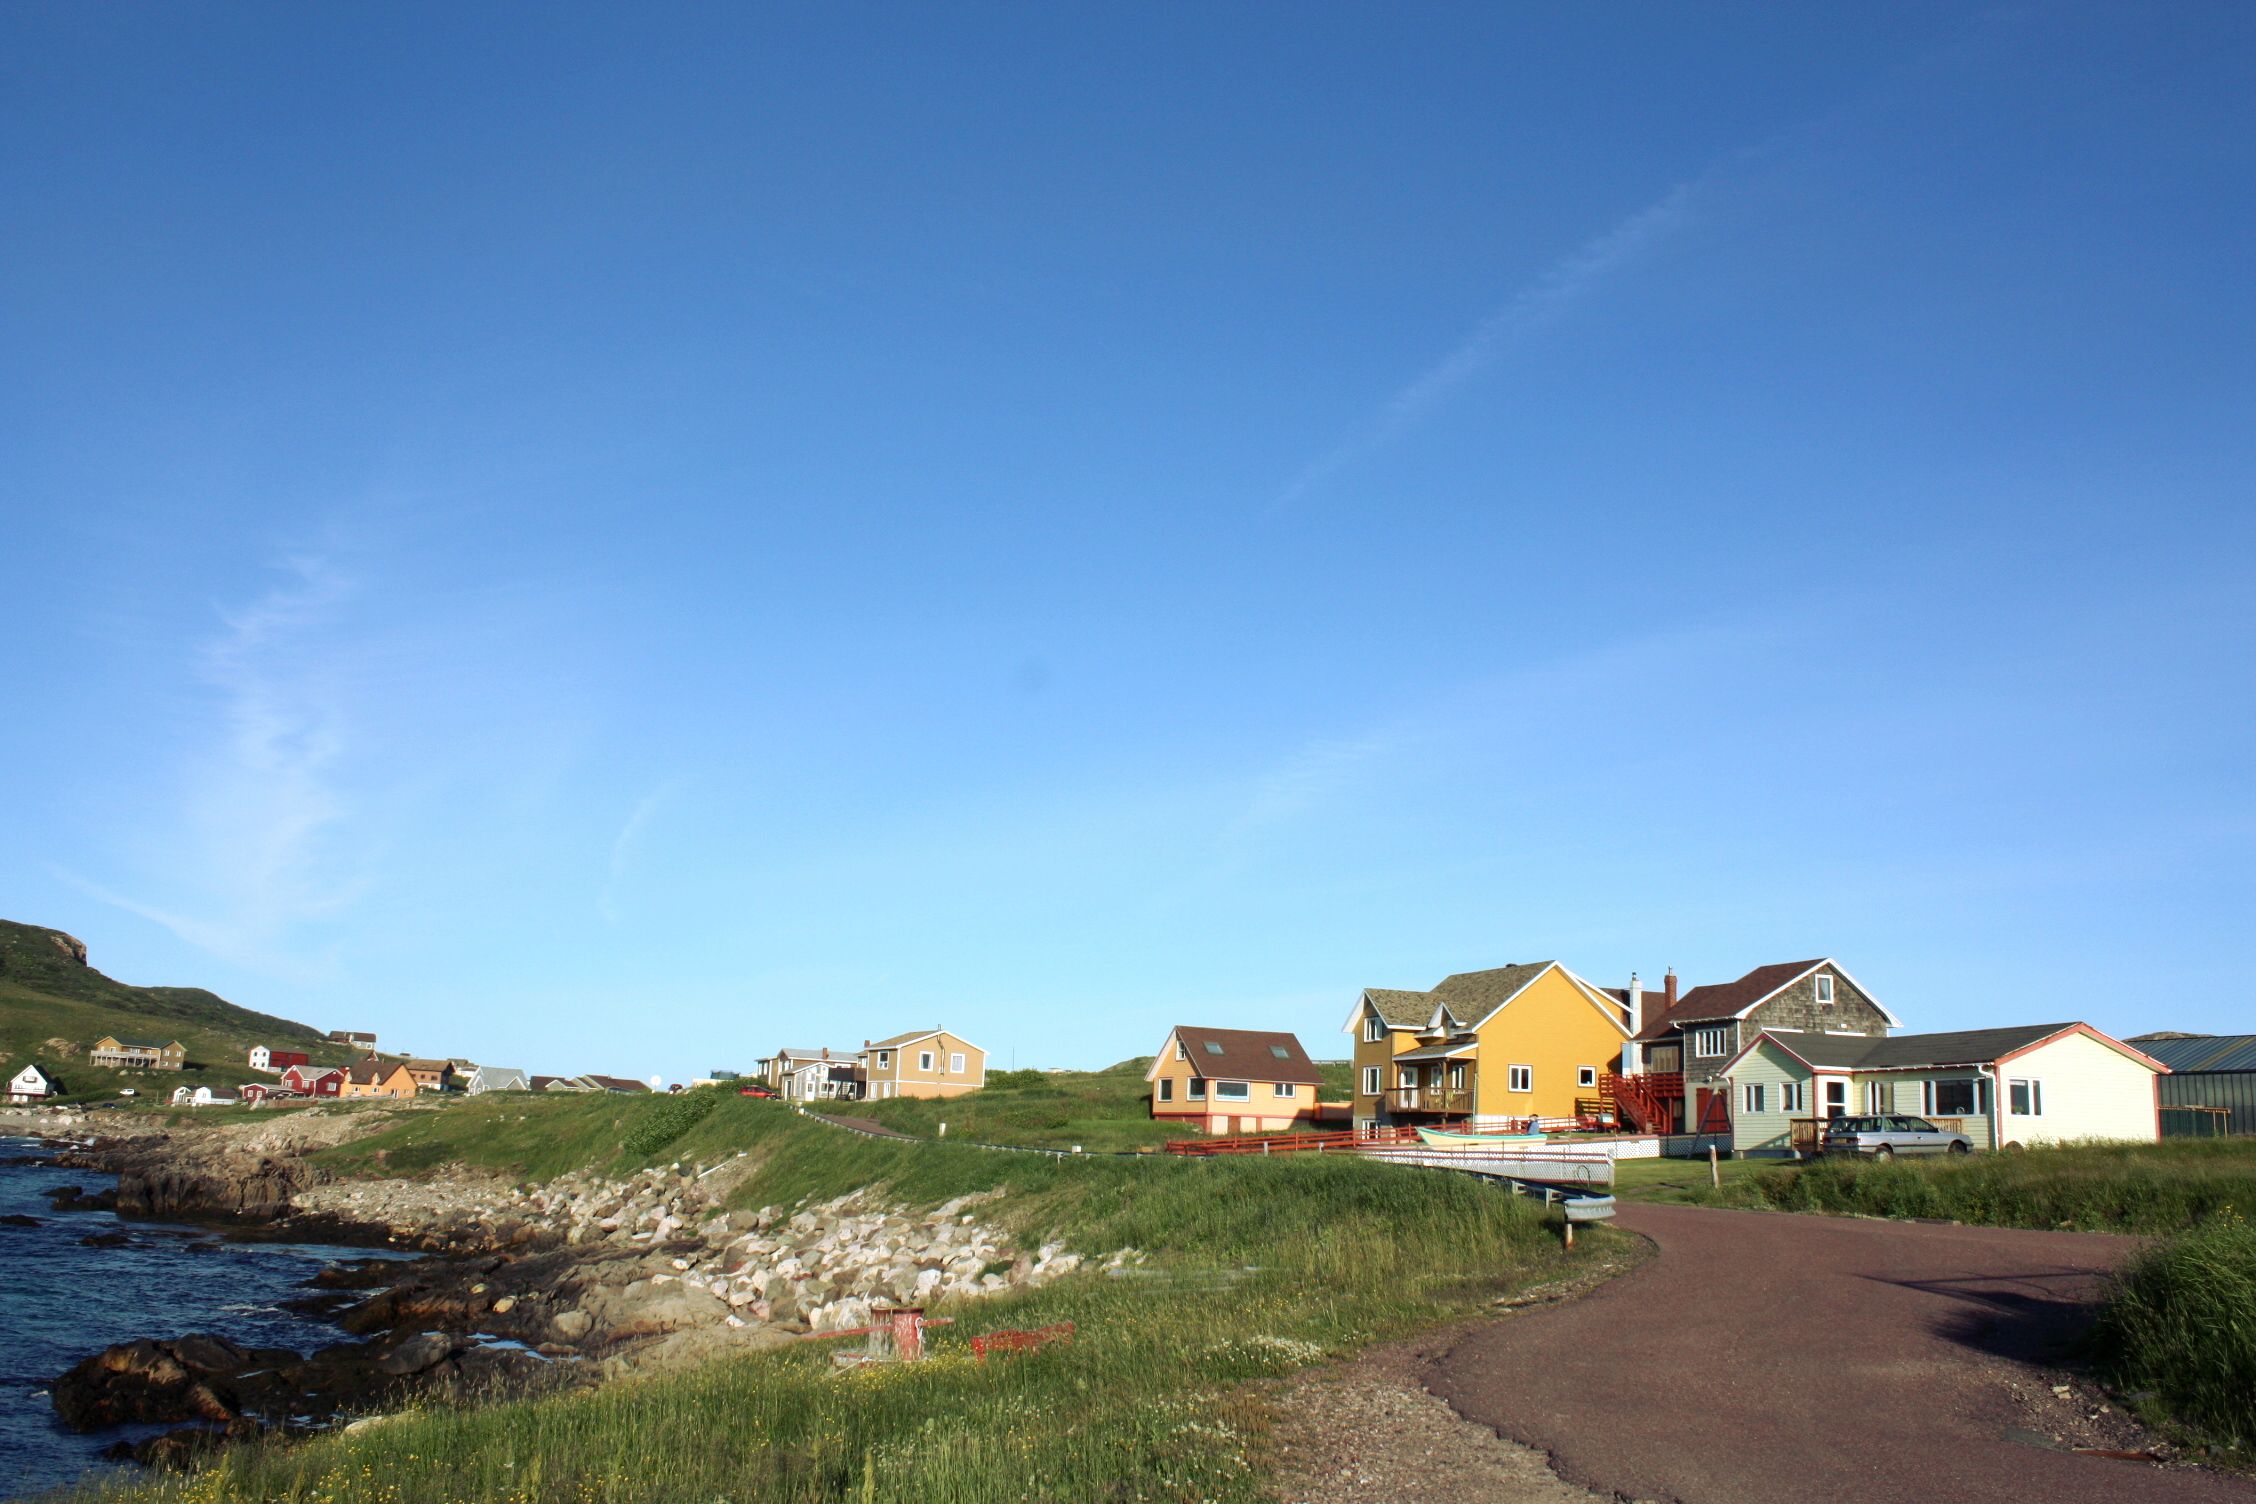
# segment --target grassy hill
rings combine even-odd
[[[114,980],[88,964],[84,944],[60,931],[0,920],[0,1065],[9,1077],[31,1062],[62,1082],[66,1099],[112,1097],[124,1086],[148,1095],[180,1085],[233,1086],[248,1078],[244,1059],[253,1045],[307,1052],[319,1063],[344,1063],[355,1055],[307,1025],[245,1009],[198,988],[134,986]],[[86,1062],[89,1046],[106,1035],[127,1039],[178,1040],[187,1046],[189,1067],[181,1072],[97,1069]]]

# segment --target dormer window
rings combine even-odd
[[[1814,980],[1816,1001],[1819,1006],[1832,1006],[1834,1002],[1834,979],[1829,975],[1819,974]]]

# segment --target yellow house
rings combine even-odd
[[[1531,1118],[1570,1118],[1599,1097],[1599,1082],[1617,1065],[1632,1029],[1623,1005],[1552,960],[1449,976],[1429,992],[1364,989],[1344,1029],[1353,1036],[1356,1073],[1353,1120],[1359,1130],[1369,1125],[1467,1123],[1477,1128],[1502,1127]]]
[[[950,1097],[981,1088],[985,1084],[986,1052],[944,1029],[901,1034],[882,1041],[866,1042],[860,1056],[866,1081],[863,1096],[871,1100],[895,1097]]]

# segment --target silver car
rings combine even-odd
[[[1826,1153],[1854,1153],[1885,1161],[1899,1154],[1969,1154],[1972,1142],[1965,1134],[1943,1130],[1922,1118],[1892,1115],[1836,1118],[1826,1124],[1821,1145]]]

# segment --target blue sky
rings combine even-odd
[[[0,18],[0,516],[9,544],[0,914],[80,934],[104,968],[434,1053],[665,1078],[944,1023],[1021,1065],[1097,1065],[1151,1049],[1174,1022],[1292,1028],[1325,1055],[1357,990],[1550,956],[1605,984],[1834,955],[1916,1029],[2083,1018],[2106,1030],[2242,1030],[2251,882],[2251,525],[2256,12],[2232,6],[450,4],[16,7]]]

